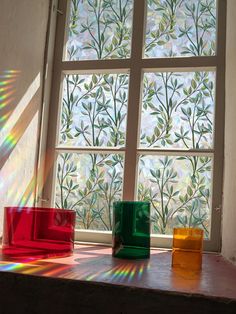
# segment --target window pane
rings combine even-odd
[[[145,57],[151,58],[162,57],[185,56],[208,56],[215,55],[216,49],[216,0],[148,0],[146,32],[145,49]]]
[[[172,234],[173,227],[196,227],[204,229],[205,233],[205,237],[209,237],[210,226],[211,204],[211,182],[212,158],[207,157],[191,156],[172,157],[162,156],[149,156],[140,156],[139,165],[138,200],[151,200],[152,216],[152,233],[163,234]]]
[[[143,100],[141,123],[140,146],[146,148],[157,147],[161,148],[196,149],[208,149],[213,147],[213,137],[215,97],[215,72],[186,72],[180,73],[166,72],[164,73],[148,73],[144,74]]]
[[[76,227],[82,229],[107,230],[111,230],[112,224],[112,210],[113,202],[121,199],[123,180],[123,171],[124,159],[122,154],[90,154],[68,153],[62,153],[58,156],[56,187],[56,193],[55,202],[57,207],[72,209],[76,210],[77,216]]]
[[[67,43],[67,53],[66,60],[86,60],[109,59],[122,59],[130,57],[131,43],[132,14],[133,0],[92,0],[88,1],[76,0],[72,0],[71,5],[69,21],[69,31]]]
[[[60,132],[59,141],[60,145],[75,146],[86,146],[113,147],[124,146],[125,142],[125,135],[127,108],[128,86],[128,75],[124,74],[104,74],[100,75],[66,75],[64,82],[63,103],[62,103]]]

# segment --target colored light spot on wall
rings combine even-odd
[[[7,120],[6,113],[2,113],[1,110],[9,105],[13,102],[14,98],[14,97],[11,96],[14,95],[16,91],[14,84],[16,81],[20,73],[20,71],[16,70],[6,70],[1,73],[0,71],[0,118],[0,122],[6,121]],[[9,117],[11,113],[11,111],[8,116]],[[4,116],[6,118],[3,118],[3,114]]]
[[[5,146],[6,146],[10,148],[14,147],[16,145],[17,141],[17,140],[16,136],[10,133],[6,138],[5,142]]]
[[[12,90],[0,96],[0,102],[1,102],[7,99],[13,94],[15,93],[15,90]]]
[[[2,71],[7,74],[9,73],[10,74],[18,74],[22,71],[11,69],[7,70]]]
[[[5,79],[2,81],[0,81],[0,86],[6,86],[10,84],[15,82],[15,80],[16,79],[13,78],[9,79],[5,80]]]
[[[14,99],[13,97],[11,98],[10,98],[5,101],[1,103],[0,104],[0,109],[4,108],[5,107],[11,103]]]
[[[12,89],[12,85],[6,85],[8,86],[0,87],[0,93],[5,93],[7,91]]]
[[[4,115],[0,116],[0,123],[6,121],[10,115],[12,113],[10,112],[9,112]]]

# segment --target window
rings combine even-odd
[[[128,199],[150,200],[152,211],[152,244],[158,246],[170,246],[173,226],[193,226],[203,228],[205,232],[205,250],[218,250],[220,243],[220,213],[222,185],[224,107],[224,51],[225,5],[224,1],[208,0],[90,0],[86,1],[78,0],[67,1],[61,0],[59,4],[55,50],[54,71],[48,138],[48,150],[53,158],[53,166],[48,176],[44,191],[44,198],[59,207],[76,209],[77,215],[77,226],[79,239],[86,240],[109,242],[111,238],[112,216],[112,204],[115,200]]]

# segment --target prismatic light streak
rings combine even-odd
[[[35,260],[26,260],[19,263],[3,262],[0,263],[0,271],[8,271],[12,272],[16,271],[20,273],[29,274],[41,275],[48,276],[53,276],[57,275],[67,269],[69,267],[66,265],[59,266],[56,264],[50,263],[46,263],[42,265],[38,264],[37,260],[35,265]]]
[[[0,103],[0,109],[2,109],[6,107],[8,105],[13,102],[14,98],[15,97],[12,97],[10,98],[5,101]]]
[[[1,147],[2,154],[6,156],[13,150],[19,140],[20,136],[20,130],[13,127],[18,120],[16,120],[20,114],[19,110],[23,105],[28,103],[30,99],[34,96],[37,91],[39,87],[40,81],[40,74],[37,75],[35,79],[29,87],[26,93],[19,103],[17,107],[15,105],[14,114],[17,110],[18,116],[12,119],[13,113],[12,109],[12,105],[14,100],[14,95],[16,91],[14,84],[16,81],[21,71],[13,70],[7,70],[0,73],[0,132],[2,129],[2,140],[0,136],[2,142]],[[18,159],[16,164],[14,164],[15,172],[13,168],[12,171],[9,175],[8,180],[13,180],[11,188],[7,190],[8,198],[10,198],[14,204],[19,203],[19,210],[27,204],[31,198],[34,199],[36,189],[36,185],[37,177],[36,172],[28,184],[24,192],[22,193],[17,186],[14,186],[14,181],[13,179],[17,172],[23,165],[24,160]],[[0,185],[2,188],[3,183],[0,181]],[[19,194],[17,191],[19,190]]]
[[[118,283],[125,283],[137,282],[141,281],[144,275],[150,268],[149,262],[133,262],[123,263],[119,265],[113,267],[109,270],[105,272],[104,268],[97,271],[87,269],[81,272],[79,269],[67,264],[60,265],[56,263],[42,261],[35,259],[26,259],[19,262],[0,262],[0,271],[16,271],[20,273],[27,274],[31,274],[52,277],[68,278],[73,279],[71,278],[89,281],[100,281]]]
[[[6,121],[10,115],[12,113],[10,112],[9,112],[5,114],[0,116],[0,123]]]
[[[143,262],[141,263],[137,262],[133,263],[129,263],[118,265],[114,267],[108,271],[104,273],[103,272],[102,279],[103,279],[110,282],[133,282],[131,281],[136,280],[140,281],[143,276],[145,271],[149,268],[147,264]]]
[[[20,269],[25,266],[21,263],[2,263],[1,261],[0,267],[0,271],[12,271]]]
[[[45,182],[47,179],[50,170],[53,166],[53,159],[51,159],[47,164],[46,169],[43,168],[44,164],[43,162],[42,165],[34,175],[28,184],[24,192],[15,192],[19,190],[18,188],[17,181],[14,185],[14,181],[12,184],[10,189],[8,189],[8,195],[14,204],[18,203],[19,210],[24,207],[28,204],[32,204],[33,203],[29,200],[35,195],[36,186],[38,183],[38,178],[41,177],[42,179],[41,178],[39,193],[43,187]],[[9,175],[9,179],[13,179],[18,170],[18,169],[23,167],[24,160],[17,160],[19,161],[15,164],[11,174]],[[16,144],[16,137],[10,135],[7,138],[7,143],[8,147],[13,146]],[[46,152],[45,157],[45,163],[47,159],[48,160],[47,156],[49,156],[52,154],[50,152]]]
[[[5,93],[7,91],[12,89],[12,85],[7,85],[3,87],[0,87],[0,93]]]
[[[7,91],[6,93],[7,89],[1,89],[4,91],[0,92],[5,94],[0,95],[0,102],[2,102],[7,99],[13,94],[14,94],[16,90],[13,89],[8,92]],[[8,89],[10,88],[9,86]]]
[[[0,86],[8,86],[13,83],[14,83],[16,79],[14,78],[10,79],[0,81]]]
[[[0,74],[0,120],[2,131],[6,134],[1,140],[0,136],[2,150],[5,155],[9,154],[14,148],[18,142],[20,138],[20,130],[14,127],[18,120],[21,114],[25,107],[36,93],[40,85],[40,73],[37,75],[28,88],[25,94],[22,98],[17,106],[15,106],[14,112],[10,109],[7,113],[7,107],[13,103],[14,98],[12,97],[15,91],[14,87],[14,83],[19,75],[21,71],[13,70],[7,70]],[[11,188],[12,192],[8,189],[7,193],[12,200],[20,198],[20,206],[25,206],[36,190],[36,182],[39,174],[43,173],[42,169],[38,169],[38,173],[34,175],[28,184],[24,192],[15,193],[16,189]],[[23,161],[18,159],[16,167],[16,171],[20,168]],[[41,178],[41,185],[45,184],[44,183],[42,179]],[[46,176],[40,176],[44,178]],[[14,170],[13,175],[14,177]]]
[[[109,281],[114,282],[118,282],[127,281],[129,282],[133,280],[131,279],[134,279],[138,266],[133,264],[122,264],[124,265],[119,265],[113,268],[104,274],[104,278],[109,279]]]
[[[36,186],[38,186],[38,189],[37,194],[41,195],[40,194],[42,189],[48,177],[48,175],[53,166],[54,162],[54,160],[50,158],[47,158],[51,155],[50,151],[49,151],[45,153],[44,159],[45,163],[47,162],[47,164],[45,168],[44,167],[44,161],[41,166],[37,171],[37,172],[31,180],[26,189],[21,199],[20,203],[20,207],[24,207],[28,202],[31,196],[35,193]],[[39,182],[39,177],[40,179],[41,182]],[[48,159],[49,160],[51,161],[48,162]]]
[[[14,98],[12,95],[15,94],[16,90],[14,87],[14,84],[20,72],[21,71],[15,70],[6,70],[2,72],[4,73],[0,73],[0,122],[5,122],[9,116],[10,116],[11,112],[7,113],[2,113],[1,110],[4,109],[13,102]]]
[[[22,71],[12,69],[9,69],[2,71],[7,74],[9,73],[10,74],[18,74]]]
[[[10,69],[0,72],[0,131],[3,131],[2,135],[6,132],[4,143],[1,145],[2,155],[6,155],[12,148],[14,148],[17,143],[18,135],[12,130],[6,133],[7,130],[10,126],[8,124],[8,120],[12,114],[12,110],[10,106],[13,104],[14,99],[13,95],[15,94],[16,90],[14,85],[21,71]],[[10,193],[10,191],[7,192]]]

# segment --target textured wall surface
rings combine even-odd
[[[39,124],[40,112],[42,104],[42,83],[46,35],[49,9],[49,0],[1,0],[0,9],[0,82],[5,82],[0,94],[5,99],[0,98],[0,207],[0,235],[2,231],[2,219],[4,206],[23,204],[32,204],[34,196],[35,169],[36,165],[39,131]]]
[[[235,137],[236,131],[236,57],[236,38],[235,34],[236,20],[236,4],[235,0],[227,0],[227,30],[226,63],[226,110],[225,133],[225,155],[224,191],[223,214],[223,231],[222,252],[224,256],[236,265],[236,141]]]

